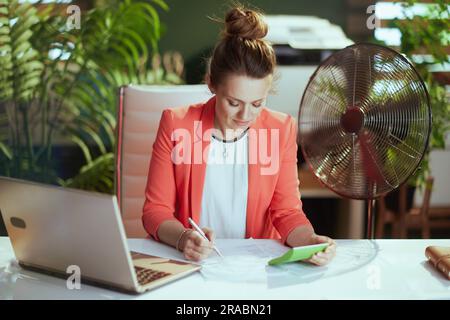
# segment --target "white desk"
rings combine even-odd
[[[379,240],[372,242],[365,240],[338,240],[338,254],[335,261],[349,265],[347,270],[343,269],[337,274],[326,274],[333,268],[311,266],[304,264],[293,265],[293,267],[301,266],[296,275],[292,275],[291,271],[281,272],[273,267],[261,266],[260,270],[246,274],[240,281],[226,281],[222,279],[209,279],[203,274],[197,273],[142,295],[129,295],[82,284],[80,290],[67,290],[65,280],[24,270],[15,266],[13,253],[9,238],[4,237],[0,239],[0,299],[167,299],[287,299],[450,299],[450,283],[427,263],[423,252],[428,245],[450,246],[450,240]],[[130,250],[156,254],[161,245],[147,239],[129,239]],[[278,245],[274,240],[218,240],[218,246],[241,246],[253,241],[264,247]],[[258,271],[263,271],[258,279]]]

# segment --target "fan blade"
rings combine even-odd
[[[330,79],[326,77],[318,77],[311,82],[305,92],[304,97],[304,102],[309,104],[321,106],[321,112],[328,110],[333,113],[333,116],[338,116],[344,112],[347,106],[347,100],[343,88],[339,87],[334,84],[335,81]]]
[[[373,56],[368,48],[359,46],[361,47],[355,47],[350,50],[344,50],[340,56],[336,56],[335,60],[344,78],[345,95],[347,98],[347,108],[355,107],[363,105],[368,96],[373,84],[373,77],[374,69]]]
[[[411,158],[421,157],[425,147],[423,143],[423,138],[427,133],[427,124],[429,120],[426,109],[421,106],[419,97],[414,93],[406,95],[401,95],[393,93],[391,97],[383,104],[372,106],[366,115],[365,127],[376,134],[381,143],[395,148],[399,151],[404,153]],[[400,93],[403,89],[396,91]],[[408,142],[404,141],[408,138]]]
[[[358,135],[358,139],[360,146],[361,156],[362,162],[362,166],[364,173],[367,178],[368,194],[371,199],[374,195],[370,187],[376,185],[381,185],[385,183],[392,187],[392,184],[387,180],[383,171],[380,166],[382,162],[380,155],[375,146],[373,141],[375,137],[368,130],[364,130]]]
[[[317,158],[318,162],[322,161],[323,162],[315,173],[321,175],[321,179],[326,183],[332,187],[341,186],[346,177],[341,172],[345,172],[347,167],[350,163],[349,155],[350,155],[352,151],[351,144],[351,139],[349,135],[347,135],[344,140],[341,140],[340,143],[333,146],[328,150],[324,151],[322,155],[319,154]]]
[[[327,121],[315,122],[299,121],[299,144],[304,147],[308,154],[321,154],[325,151],[333,147],[338,146],[345,142],[346,138],[346,133],[343,131],[339,120],[330,119]]]

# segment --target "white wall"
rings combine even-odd
[[[293,66],[278,66],[276,70],[276,74],[279,78],[275,83],[275,88],[277,91],[276,95],[270,95],[268,96],[266,105],[271,109],[289,114],[293,116],[297,121],[300,103],[302,96],[310,77],[318,66],[303,66],[295,65]]]
[[[450,149],[444,150],[435,150],[431,151],[430,156],[430,163],[431,173],[434,178],[434,183],[430,202],[430,206],[441,206],[450,207]],[[414,202],[415,206],[421,206],[423,197],[423,194],[417,190],[415,194]]]

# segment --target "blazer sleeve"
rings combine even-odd
[[[297,145],[296,141],[297,133],[297,127],[293,118],[289,116],[286,128],[285,143],[279,148],[283,151],[280,157],[280,167],[279,174],[270,206],[270,213],[273,224],[280,234],[282,239],[282,243],[285,243],[290,232],[297,227],[303,225],[311,225],[302,208],[302,203],[300,198],[298,174],[297,159]]]
[[[176,202],[176,189],[173,163],[171,159],[171,154],[173,147],[173,143],[171,140],[173,125],[172,114],[170,110],[166,109],[162,114],[153,148],[152,156],[150,162],[146,187],[145,192],[145,200],[143,208],[142,222],[144,227],[148,234],[152,236],[155,240],[159,241],[157,234],[158,228],[163,221],[170,220],[178,220],[174,217]]]

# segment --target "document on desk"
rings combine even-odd
[[[218,245],[222,253],[226,256],[249,255],[260,258],[266,258],[276,256],[281,254],[288,250],[288,248],[275,240],[257,239],[259,240],[251,239],[242,240],[234,239],[236,240],[229,239],[221,242],[218,238]]]
[[[225,258],[220,257],[213,252],[207,259],[201,262],[202,267],[200,273],[206,281],[235,282],[267,283],[269,287],[275,287],[291,285],[298,283],[303,283],[338,275],[360,268],[370,263],[378,253],[378,246],[375,241],[367,240],[340,240],[337,247],[336,256],[327,266],[319,267],[304,263],[294,262],[276,266],[269,266],[268,261],[285,253],[289,248],[282,245],[278,240],[262,239],[216,239],[216,245]],[[129,241],[132,245],[133,251],[179,260],[186,261],[182,254],[173,248],[166,245],[145,239],[134,239]]]
[[[224,257],[222,258],[213,254],[201,263],[203,268],[200,271],[205,280],[233,282],[266,282],[267,278],[266,269],[268,261],[272,258],[283,254],[288,248],[282,245],[278,241],[272,240],[256,240],[252,239],[242,240],[231,240],[221,241],[218,238],[217,245]]]
[[[289,248],[274,240],[260,240],[248,239],[244,241],[240,240],[230,240],[222,241],[218,239],[217,245],[224,258],[212,255],[201,263],[202,265],[201,273],[205,280],[212,281],[241,282],[250,282],[267,283],[274,286],[280,286],[304,282],[310,282],[318,279],[337,275],[360,268],[370,262],[377,255],[377,249],[373,242],[365,240],[343,242],[337,248],[336,256],[329,265],[320,267],[304,263],[295,262],[277,266],[268,266],[268,261],[286,252]]]

